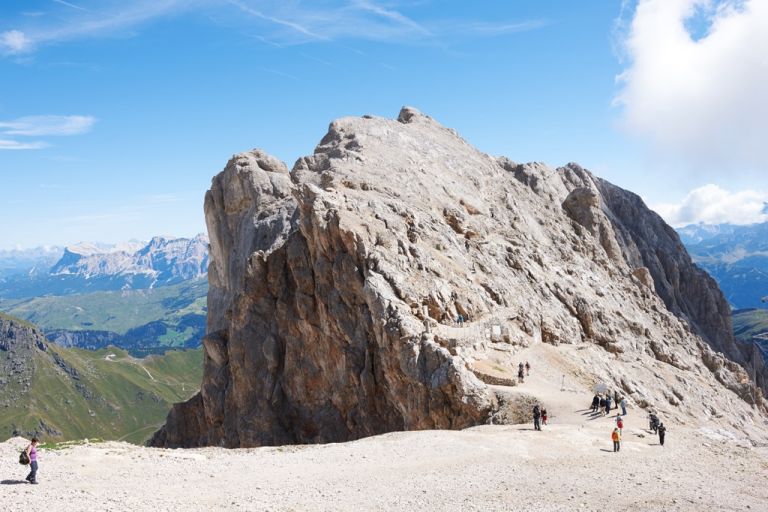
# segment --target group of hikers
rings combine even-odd
[[[615,391],[612,399],[610,393],[596,393],[593,398],[591,405],[591,409],[593,413],[602,412],[603,416],[609,415],[612,409],[620,407],[622,410],[622,415],[626,415],[626,399],[617,392],[619,391]]]
[[[649,416],[649,429],[659,436],[659,445],[664,446],[666,432],[666,428],[662,422],[661,422],[656,414],[652,413]],[[613,443],[613,451],[616,452],[620,451],[622,434],[623,432],[623,419],[621,415],[617,414],[615,419],[616,425],[611,435]]]
[[[601,413],[603,417],[611,413],[611,411],[621,407],[621,413],[616,412],[615,421],[615,427],[611,433],[611,437],[613,444],[613,452],[619,452],[621,447],[621,443],[624,425],[624,418],[627,414],[627,404],[626,399],[617,392],[614,392],[612,397],[610,393],[595,393],[590,407],[593,414]],[[664,447],[666,428],[654,412],[649,415],[649,429],[659,436],[659,444]],[[541,426],[547,424],[547,410],[537,403],[533,408],[532,414],[534,426],[534,430],[541,431]],[[524,364],[520,362],[518,375],[522,383],[524,372],[528,374],[530,370],[530,364],[527,362]]]
[[[524,377],[530,375],[530,371],[531,367],[528,361],[524,363],[520,362],[518,368],[518,381],[521,383],[525,382],[524,381]]]
[[[540,431],[542,425],[547,425],[547,412],[546,408],[541,408],[539,404],[536,404],[533,409],[533,413],[534,429]]]

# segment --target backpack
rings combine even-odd
[[[30,464],[30,460],[29,456],[25,448],[25,450],[22,450],[19,456],[19,463],[23,465],[27,465]]]

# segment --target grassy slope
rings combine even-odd
[[[89,437],[108,439],[121,439],[132,442],[143,442],[163,423],[172,403],[186,400],[196,392],[202,379],[202,350],[171,352],[164,356],[154,356],[144,359],[134,359],[125,351],[113,348],[92,352],[49,345],[47,353],[39,351],[35,353],[35,370],[30,389],[22,399],[3,408],[0,417],[0,430],[3,438],[9,438],[14,427],[23,431],[35,429],[41,421],[63,433],[60,437],[44,436],[48,442]],[[59,367],[53,358],[55,352],[71,367],[75,369],[79,378],[74,378]],[[112,358],[107,359],[107,354],[115,354]]]
[[[768,309],[750,309],[737,311],[733,314],[733,323],[735,336],[742,341],[748,342],[752,340],[752,336],[759,334],[768,332]]]
[[[26,327],[32,328],[36,327],[32,323],[22,319],[4,313],[0,310],[0,320],[16,322]]]
[[[128,330],[154,321],[163,320],[173,324],[186,314],[205,315],[207,279],[186,282],[178,285],[142,290],[137,290],[110,292],[97,292],[79,295],[38,297],[25,299],[8,299],[0,300],[0,309],[10,314],[34,323],[44,329],[91,330],[102,330],[125,334]]]

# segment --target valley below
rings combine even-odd
[[[203,279],[195,279],[180,284],[158,288],[117,291],[107,291],[59,296],[46,296],[15,299],[0,299],[0,310],[33,323],[41,327],[50,341],[65,347],[75,347],[93,350],[114,346],[125,349],[137,357],[173,349],[198,348],[205,330],[205,321],[207,282]]]

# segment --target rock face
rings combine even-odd
[[[34,352],[39,351],[46,351],[46,344],[44,335],[39,329],[30,324],[0,313],[0,403],[7,408],[12,403],[18,402],[31,385],[34,371]]]
[[[451,130],[413,109],[404,108],[397,121],[368,117],[336,120],[311,156],[300,158],[290,173],[284,164],[258,150],[235,156],[214,180],[204,202],[211,244],[204,381],[199,396],[174,408],[150,444],[169,447],[215,445],[230,447],[342,441],[394,430],[460,428],[491,421],[499,409],[498,391],[478,379],[471,368],[516,366],[515,351],[534,343],[578,345],[585,382],[605,382],[622,390],[639,407],[685,406],[679,413],[710,416],[721,410],[757,423],[766,404],[742,367],[711,350],[727,348],[728,310],[722,310],[709,280],[675,251],[684,251],[666,226],[633,195],[598,179],[576,164],[553,170],[541,164],[520,164],[479,153]],[[658,243],[658,237],[670,234],[671,243]],[[458,314],[467,320],[464,326],[454,325]],[[744,401],[728,398],[735,392]],[[694,297],[704,290],[709,298]]]

